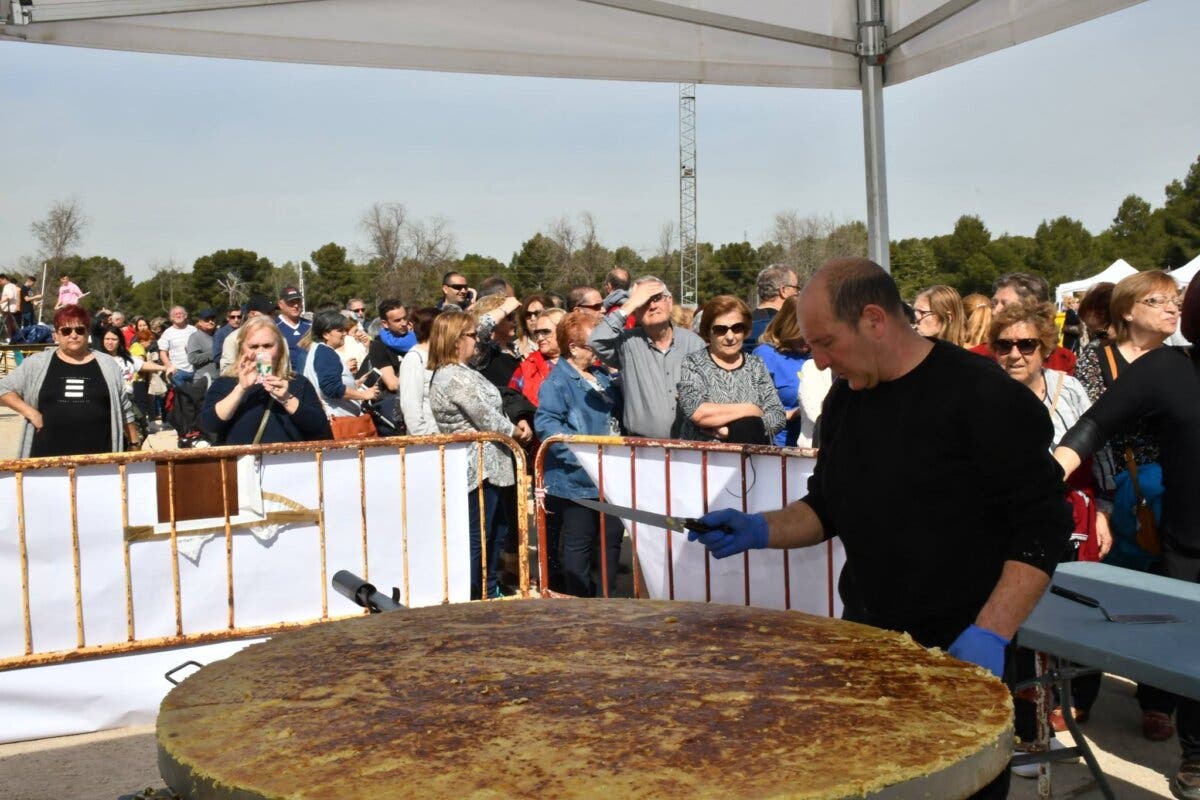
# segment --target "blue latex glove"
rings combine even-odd
[[[748,514],[731,509],[724,509],[708,513],[699,519],[700,522],[715,529],[706,533],[688,532],[688,541],[700,541],[716,558],[720,559],[752,549],[766,548],[768,544],[768,532],[766,520],[761,514]]]
[[[1010,641],[990,630],[972,624],[961,633],[948,649],[948,654],[963,661],[973,663],[990,671],[999,678],[1003,677],[1005,658],[1005,649]]]

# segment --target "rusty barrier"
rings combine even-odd
[[[815,450],[636,438],[556,435],[543,441],[534,461],[534,482],[540,496],[545,494],[545,461],[550,446],[568,445],[592,478],[602,501],[678,517],[699,516],[717,508],[730,507],[745,511],[763,511],[782,507],[803,496],[816,454]],[[840,544],[833,540],[816,547],[782,551],[754,551],[720,562],[683,534],[624,520],[633,553],[633,596],[722,602],[800,610],[833,616],[841,612],[834,581],[844,559]],[[547,509],[539,500],[536,512],[539,559],[539,582],[543,596],[548,596],[548,574]],[[608,594],[607,564],[600,557],[600,587]],[[600,553],[605,553],[606,533],[600,524]]]
[[[55,343],[47,343],[37,344],[32,343],[28,344],[8,344],[0,345],[0,377],[16,369],[24,358],[41,351],[57,347]]]
[[[253,637],[365,612],[328,588],[335,570],[350,568],[385,591],[395,584],[405,606],[468,600],[467,507],[457,497],[477,502],[483,520],[484,488],[466,488],[466,462],[471,450],[481,461],[485,441],[511,450],[516,463],[520,594],[529,597],[527,475],[523,449],[508,436],[480,433],[12,460],[0,464],[0,671],[157,649]],[[486,586],[487,548],[483,546],[483,573]]]

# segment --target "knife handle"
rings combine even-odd
[[[701,522],[698,519],[692,518],[683,520],[684,527],[691,531],[694,531],[701,534],[710,532],[717,529],[714,527]]]
[[[1049,588],[1051,593],[1064,598],[1092,608],[1099,608],[1100,605],[1097,599],[1067,589],[1057,585],[1053,585]]]

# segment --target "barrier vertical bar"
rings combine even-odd
[[[402,571],[404,586],[404,603],[405,607],[411,607],[410,596],[410,584],[408,540],[407,499],[406,447],[401,446],[397,448],[400,461],[400,484],[401,518],[402,558]]]
[[[607,546],[606,515],[597,511],[599,531],[600,554],[599,552],[601,571],[603,598],[609,599],[607,557]],[[600,501],[604,503],[603,480],[603,445],[597,445],[598,466],[597,470],[598,486],[598,496]]]
[[[324,620],[329,618],[328,592],[327,581],[327,536],[325,518],[323,460],[323,451],[314,451],[314,463],[317,474],[318,504],[318,530],[320,553],[321,617]]]
[[[485,512],[484,471],[483,442],[478,440],[476,449],[478,460],[477,469],[478,487],[477,492],[478,500],[480,549],[481,553],[480,563],[481,577],[481,599],[487,600],[489,593],[487,577],[488,573],[488,562],[487,543],[488,523]],[[443,470],[442,482],[445,483],[445,475]]]
[[[123,535],[122,537],[127,626],[127,641],[134,641],[135,635],[133,607],[130,541]],[[122,532],[127,531],[129,526],[127,468],[126,463],[121,463],[118,468],[121,487]]]
[[[224,527],[227,591],[227,617],[229,629],[235,629],[235,613],[232,550],[232,529],[229,511],[229,503],[227,473],[228,461],[225,457],[219,460]]]
[[[826,543],[827,568],[828,612],[830,617],[835,616],[834,609],[834,555],[832,539],[828,539]]]
[[[702,509],[704,514],[708,514],[709,508],[708,477],[708,450],[701,450],[701,479]],[[705,602],[711,602],[711,554],[707,547],[704,548]]]
[[[538,537],[539,594],[544,598],[549,597],[550,588],[549,571],[548,538],[546,534],[547,522],[547,512],[545,505],[544,459],[546,453],[545,448],[540,448],[535,457],[535,476],[537,480],[535,488],[535,515]]]
[[[365,449],[360,445],[358,450],[360,492],[360,517],[362,544],[363,570],[363,579],[369,582],[369,566],[367,520],[367,504],[365,478]]]
[[[438,444],[439,458],[439,468],[441,477],[440,486],[441,539],[442,551],[443,591],[443,604],[449,604],[448,555],[448,544],[447,503],[445,479],[445,444]]]
[[[168,506],[169,512],[171,564],[176,631],[176,636],[182,636],[181,587],[178,560],[178,547],[175,496],[175,461],[172,459],[167,461],[168,475]]]
[[[663,530],[666,538],[666,546],[665,550],[668,576],[669,599],[675,600],[673,562],[673,546],[671,530]],[[666,516],[671,516],[671,451],[669,448],[664,450],[665,480],[665,512]]]
[[[17,528],[21,583],[21,597],[23,624],[24,646],[24,655],[32,655],[32,639],[29,592],[29,572],[24,503],[23,471],[18,471],[14,473],[17,509]]]
[[[633,594],[635,598],[641,597],[641,571],[637,548],[637,520],[632,520],[630,524],[633,582]],[[637,450],[637,445],[630,445],[631,507],[637,508],[636,454]]]
[[[85,646],[82,600],[80,550],[78,524],[76,466],[68,466],[69,504],[73,565],[74,594],[76,622],[77,646],[81,648]]]
[[[744,451],[739,454],[740,458],[741,488],[741,500],[743,513],[748,512],[748,491],[746,479],[746,463],[747,457]],[[750,555],[748,550],[743,552],[744,586],[744,591],[745,605],[749,606],[751,603],[750,590]]]
[[[790,595],[790,549],[783,549],[783,570],[785,601],[785,610],[791,610]],[[788,459],[787,455],[780,453],[781,467],[781,507],[786,508],[788,504],[788,486],[787,475]]]

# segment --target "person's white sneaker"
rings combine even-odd
[[[1038,774],[1038,764],[1035,763],[1018,766],[1013,766],[1011,769],[1012,774],[1024,778],[1036,778]],[[1068,747],[1056,738],[1049,739],[1049,749],[1051,752],[1065,749]],[[1063,757],[1054,759],[1055,762],[1064,762],[1077,761],[1079,756],[1071,755],[1064,755]],[[1015,749],[1014,755],[1026,752],[1032,752],[1027,750]]]

